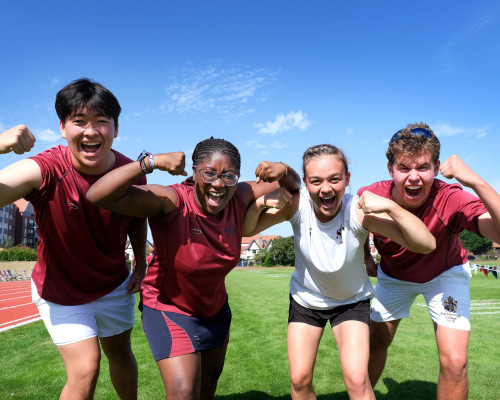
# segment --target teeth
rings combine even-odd
[[[411,190],[419,190],[420,188],[420,186],[408,186],[407,188]]]
[[[331,196],[327,197],[320,197],[321,200],[329,200],[333,198],[335,196]]]
[[[209,194],[215,197],[222,197],[223,195],[223,193],[219,192],[209,192]]]
[[[82,143],[82,145],[89,146],[97,146],[100,144],[97,142],[84,142],[86,143]]]

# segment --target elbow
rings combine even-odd
[[[421,244],[414,249],[409,249],[412,251],[418,253],[424,254],[428,254],[432,252],[436,249],[436,241],[434,236],[431,236],[426,242]]]

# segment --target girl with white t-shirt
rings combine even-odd
[[[344,193],[350,179],[347,160],[341,149],[326,144],[314,146],[306,150],[303,157],[304,186],[299,193],[292,194],[282,188],[260,197],[248,210],[245,217],[244,236],[250,236],[281,222],[289,221],[293,226],[295,251],[295,270],[290,281],[290,299],[287,347],[290,366],[292,399],[316,399],[313,384],[313,372],[319,344],[327,321],[329,321],[337,344],[344,381],[350,399],[375,399],[368,375],[370,299],[374,291],[365,269],[363,248],[370,231],[376,232],[400,244],[413,252],[426,253],[435,250],[435,239],[421,221],[392,201],[366,191],[361,197]]]

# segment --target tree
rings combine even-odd
[[[481,237],[470,231],[465,230],[460,233],[460,239],[465,249],[475,254],[483,254],[488,252],[492,247],[492,241],[486,238]]]
[[[258,264],[268,267],[279,265],[288,266],[293,266],[295,262],[294,243],[293,237],[286,237],[273,240],[269,246],[265,249],[260,250],[256,255],[255,261]]]
[[[5,249],[8,249],[14,246],[14,240],[12,236],[7,236],[2,245]]]

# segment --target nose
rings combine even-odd
[[[323,193],[327,193],[331,192],[331,188],[328,182],[326,181],[324,181],[321,186],[320,191]]]
[[[97,133],[97,128],[96,130],[95,126],[92,122],[88,122],[88,123],[84,128],[86,134],[93,134]]]
[[[412,180],[419,180],[420,178],[418,174],[418,171],[414,169],[411,169],[409,175],[409,179]]]
[[[217,176],[216,180],[210,184],[215,187],[221,187],[225,186],[224,181],[223,183],[222,178],[221,176]]]

